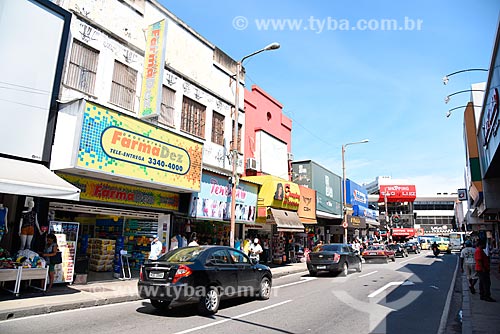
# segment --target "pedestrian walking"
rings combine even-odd
[[[151,250],[148,259],[151,260],[158,260],[159,256],[161,255],[162,249],[162,245],[157,235],[153,235],[152,241],[151,244]]]
[[[476,265],[474,257],[475,249],[474,249],[470,240],[465,241],[465,247],[461,250],[460,255],[460,262],[461,272],[466,274],[467,279],[469,283],[469,288],[472,294],[476,293],[475,292],[475,285],[477,281],[477,275],[475,269],[475,265]]]
[[[475,268],[479,278],[480,299],[490,302],[495,302],[496,300],[491,297],[491,293],[490,289],[491,285],[490,274],[490,267],[489,258],[484,251],[484,249],[486,246],[486,241],[483,239],[478,239],[477,246],[475,251],[474,258],[476,263]]]
[[[257,238],[255,238],[253,244],[250,245],[249,250],[249,254],[250,259],[253,259],[257,261],[257,263],[258,263],[260,259],[260,255],[263,251],[262,247],[261,246],[259,243],[259,239]]]

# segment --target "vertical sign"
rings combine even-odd
[[[144,66],[140,103],[139,118],[148,118],[160,115],[163,73],[165,58],[165,31],[166,21],[162,20],[153,24],[148,27],[146,47],[144,61]]]

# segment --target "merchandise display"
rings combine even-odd
[[[54,283],[69,283],[73,282],[74,276],[75,261],[76,257],[78,235],[79,229],[79,223],[75,222],[69,222],[51,221],[49,224],[49,233],[54,233],[57,239],[58,248],[62,256],[62,264],[55,264],[55,270]]]
[[[90,270],[95,271],[113,271],[113,263],[115,255],[115,250],[116,240],[106,239],[92,238],[88,238],[88,244],[87,253],[90,257]]]
[[[272,259],[273,263],[278,264],[282,264],[284,256],[285,256],[285,239],[281,232],[273,235],[272,244]]]
[[[125,223],[124,237],[125,236],[123,249],[127,251],[131,256],[129,260],[132,269],[139,269],[144,262],[144,260],[148,258],[150,250],[150,238],[154,235],[158,234],[158,222],[150,221],[128,220]]]

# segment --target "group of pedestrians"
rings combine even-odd
[[[470,292],[475,295],[475,286],[477,281],[479,280],[479,289],[480,299],[489,302],[495,302],[496,300],[492,298],[490,289],[491,285],[490,274],[490,261],[488,256],[485,252],[486,242],[484,239],[478,239],[475,249],[473,246],[472,241],[468,240],[465,243],[465,247],[461,250],[460,257],[460,264],[462,273],[465,272],[469,285]]]

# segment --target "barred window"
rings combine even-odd
[[[98,51],[75,39],[73,42],[69,63],[67,68],[66,85],[85,93],[93,95],[95,86],[97,69],[98,63],[99,51]]]
[[[175,126],[175,111],[174,107],[175,103],[175,91],[163,85],[162,91],[162,95],[161,110],[159,118],[159,123],[162,124],[173,127]]]
[[[223,115],[219,113],[215,112],[213,113],[212,124],[212,139],[211,137],[212,142],[220,145],[224,145],[224,115]]]
[[[134,110],[136,91],[137,71],[128,66],[121,63],[117,61],[115,61],[112,83],[111,92],[110,103],[117,105],[126,109],[132,111]]]
[[[241,151],[241,147],[242,125],[238,123],[238,127],[237,142],[237,149],[240,153]],[[232,122],[232,133],[234,137],[234,119]]]
[[[181,130],[201,138],[204,138],[205,124],[205,106],[202,105],[184,96],[181,118]]]

